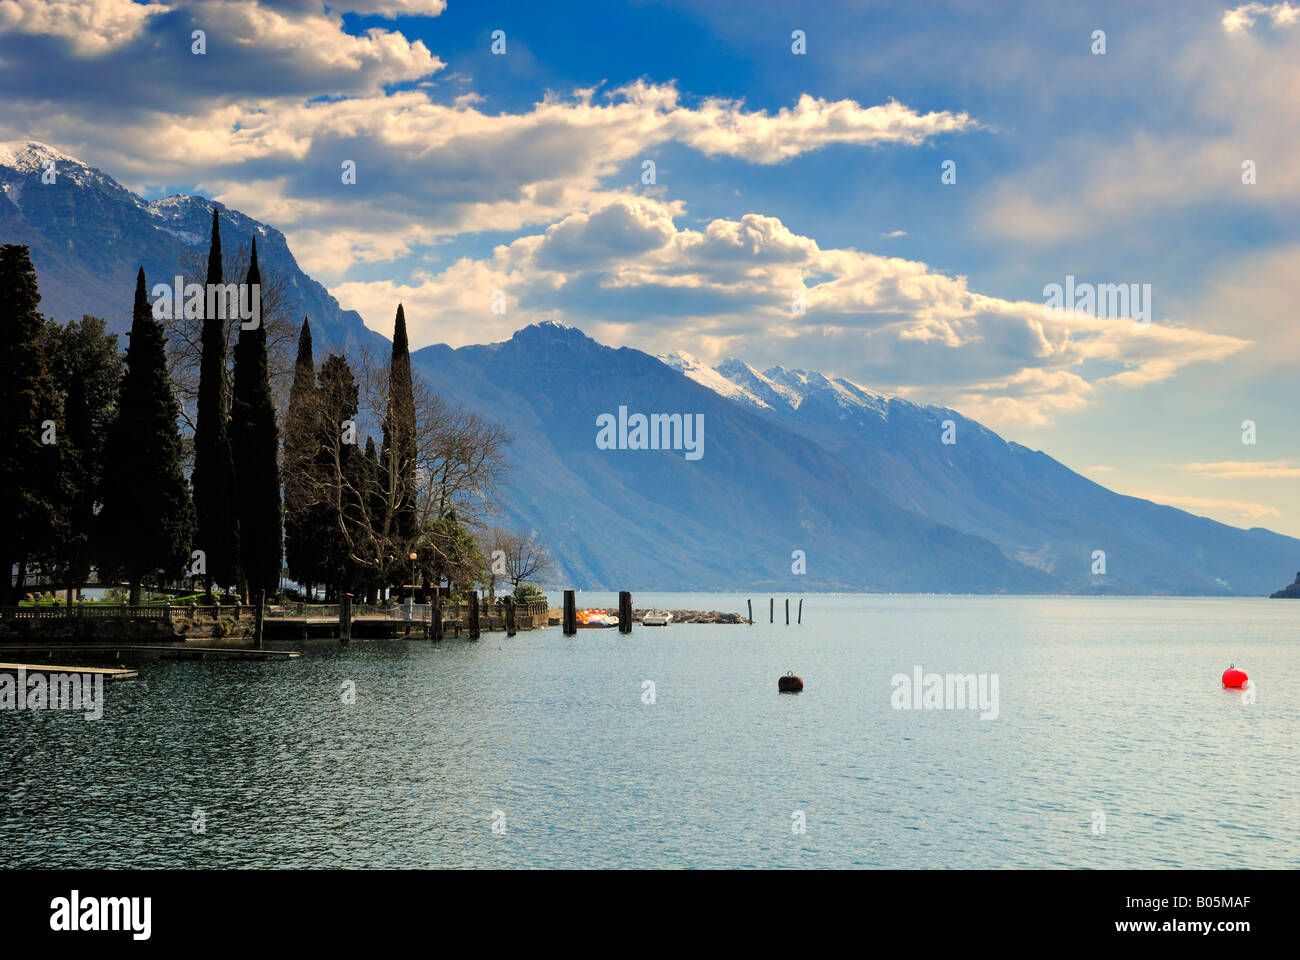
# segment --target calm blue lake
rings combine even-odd
[[[802,626],[773,625],[687,625],[562,636],[559,628],[480,640],[313,642],[296,662],[141,662],[139,681],[110,684],[102,721],[64,713],[0,711],[1,846],[10,867],[1243,867],[1294,868],[1300,804],[1296,716],[1300,700],[1300,603],[1260,599],[1038,598],[822,595],[805,597]],[[892,679],[927,673],[997,676],[997,718],[983,720],[979,709],[899,709]],[[641,595],[636,605],[745,611],[745,595]],[[1255,697],[1221,688],[1220,675],[1233,660],[1256,680]],[[778,695],[777,677],[792,670],[804,677],[803,694]],[[614,605],[615,595],[586,593],[580,605]],[[754,595],[756,620],[767,618],[767,596]]]

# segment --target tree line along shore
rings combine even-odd
[[[256,241],[224,258],[215,207],[207,262],[180,265],[207,290],[226,288],[225,277],[243,276],[241,295],[252,311],[211,309],[211,296],[176,312],[155,309],[143,268],[137,273],[128,345],[123,354],[104,320],[90,315],[63,325],[40,314],[37,276],[26,245],[0,246],[0,408],[0,499],[9,506],[2,561],[8,574],[0,585],[0,607],[18,605],[32,577],[64,585],[69,603],[84,584],[120,585],[134,607],[146,590],[260,604],[278,595],[334,601],[346,594],[371,603],[400,596],[461,596],[481,585],[492,596],[500,584],[522,597],[540,594],[530,581],[548,570],[551,557],[539,538],[494,525],[511,438],[505,429],[449,402],[412,376],[403,306],[397,306],[391,356],[379,363],[366,351],[332,352],[316,363],[310,320],[286,317],[282,289],[259,269]],[[286,573],[299,587],[285,594],[280,585]]]

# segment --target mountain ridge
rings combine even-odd
[[[549,321],[524,327],[506,341],[456,348],[433,344],[412,353],[412,364],[439,392],[514,432],[513,476],[500,507],[514,526],[540,529],[555,545],[558,577],[577,587],[664,589],[878,590],[882,591],[1269,594],[1281,570],[1295,569],[1300,541],[1259,528],[1243,530],[1113,491],[949,409],[880,394],[847,379],[778,365],[761,372],[733,357],[711,369],[686,353],[660,358],[630,348],[601,346],[575,327]],[[92,312],[120,333],[129,325],[130,288],[138,265],[156,280],[170,280],[186,252],[205,252],[213,200],[179,194],[146,202],[97,169],[33,140],[0,144],[0,238],[30,245],[46,312],[65,322]],[[218,204],[224,237],[237,244],[256,232],[262,265],[285,278],[296,313],[310,317],[319,350],[387,352],[390,343],[300,269],[281,231]],[[698,463],[675,451],[599,450],[595,418],[621,406],[635,412],[704,415],[706,452]],[[1094,551],[1106,551],[1107,573],[1093,574]],[[940,440],[948,419],[955,425],[956,444]],[[55,183],[40,182],[48,160],[54,160]],[[808,572],[796,573],[798,550],[804,553]]]
[[[708,372],[692,367],[687,374],[706,384],[719,376],[742,390],[741,396],[724,389],[737,402],[748,402],[768,418],[825,446],[901,505],[966,532],[991,539],[1009,555],[1061,576],[1063,588],[1073,592],[1149,592],[1268,595],[1276,567],[1295,555],[1300,541],[1258,527],[1240,528],[1114,491],[1069,469],[1048,454],[1005,439],[983,425],[951,409],[877,394],[846,379],[774,367],[755,378],[757,370],[731,357]],[[777,382],[798,397],[780,404],[761,389],[764,382]],[[1105,551],[1106,575],[1093,574],[1095,549]],[[954,444],[941,443],[950,420]],[[1250,551],[1260,556],[1242,576]],[[1218,570],[1213,569],[1216,555],[1225,559]]]

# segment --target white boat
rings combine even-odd
[[[672,618],[671,612],[664,610],[652,610],[644,614],[641,622],[643,626],[666,626],[671,622]]]

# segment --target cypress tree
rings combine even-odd
[[[262,321],[255,328],[242,327],[235,349],[230,431],[235,477],[236,502],[235,506],[239,529],[239,567],[254,601],[260,605],[266,592],[273,592],[277,588],[282,567],[281,501],[278,462],[278,434],[268,372],[266,328]],[[246,280],[256,313],[260,317],[260,273],[254,236]]]
[[[239,553],[237,520],[234,501],[234,472],[228,420],[226,320],[218,316],[209,316],[207,310],[207,298],[201,336],[200,378],[194,444],[194,469],[191,477],[197,521],[197,547],[205,553],[205,590],[211,594],[212,584],[228,585],[235,580]],[[206,281],[207,287],[224,282],[218,211],[214,204]]]
[[[310,504],[319,494],[319,484],[314,467],[318,429],[313,421],[318,415],[312,338],[308,318],[303,318],[285,425],[283,468],[285,544],[286,564],[293,578],[304,586],[314,583],[320,573],[320,535],[312,522]]]
[[[416,498],[415,494],[416,424],[408,340],[403,307],[399,304],[396,315],[389,375],[389,396],[383,424],[380,479],[386,489],[392,490],[389,535],[399,543],[413,543],[416,535]]]
[[[75,587],[86,582],[91,568],[103,550],[94,505],[102,495],[105,454],[115,419],[117,396],[122,377],[122,360],[117,347],[117,336],[108,332],[102,319],[88,315],[63,327],[51,321],[47,325],[49,361],[57,382],[67,385],[63,401],[66,420],[65,472],[70,490],[66,507],[67,529],[57,557],[57,567],[69,582],[68,593],[70,605]]]
[[[66,530],[60,504],[67,501],[61,443],[64,424],[60,401],[48,364],[37,279],[27,246],[7,244],[0,248],[0,411],[0,511],[0,561],[4,574],[0,604],[15,604],[22,591],[14,586],[11,569],[17,564],[20,578],[25,575],[28,562],[53,554]],[[47,421],[54,421],[53,443],[41,442],[51,437]]]
[[[118,399],[118,414],[106,456],[102,519],[111,550],[112,565],[130,581],[130,603],[139,603],[141,582],[146,579],[168,579],[182,574],[189,558],[194,529],[193,507],[182,464],[182,445],[178,427],[179,409],[168,378],[163,327],[152,316],[143,268],[138,271],[132,324]]]

